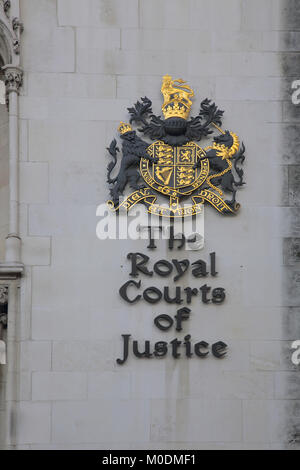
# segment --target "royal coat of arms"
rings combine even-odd
[[[107,182],[112,186],[110,190],[111,198],[108,202],[110,209],[117,211],[121,208],[128,210],[139,202],[145,204],[149,212],[160,216],[183,217],[201,212],[204,202],[208,202],[222,214],[235,214],[240,206],[236,200],[237,190],[244,184],[242,164],[245,158],[245,147],[236,134],[230,131],[221,129],[224,112],[208,99],[202,101],[199,114],[188,120],[194,94],[193,90],[181,79],[174,80],[167,74],[163,79],[161,90],[164,100],[162,107],[164,119],[153,114],[151,101],[146,97],[137,102],[132,108],[128,108],[130,119],[129,123],[121,122],[118,129],[122,142],[122,157],[117,177],[112,177],[112,173],[117,164],[117,155],[119,151],[116,139],[111,142],[108,151],[113,159],[108,166]],[[211,145],[202,148],[196,143],[213,133],[214,129],[220,134],[215,136]],[[138,131],[155,142],[150,143],[140,138],[132,127],[133,123],[139,126]],[[160,193],[169,198],[168,206],[156,202]],[[134,190],[132,194],[121,200],[127,184]],[[192,205],[185,204],[186,198],[192,198]]]

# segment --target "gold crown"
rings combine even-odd
[[[181,79],[172,80],[172,77],[169,75],[164,75],[161,89],[164,99],[164,103],[162,107],[162,111],[166,119],[173,117],[179,117],[185,119],[188,117],[192,104],[192,102],[190,98],[194,96],[194,91]]]
[[[118,130],[121,135],[127,133],[127,132],[132,131],[132,129],[131,125],[123,122],[120,122],[120,124],[118,128]]]

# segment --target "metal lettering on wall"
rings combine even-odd
[[[117,156],[120,151],[115,138],[107,149],[113,160],[108,165],[107,180],[111,187],[110,191],[111,199],[107,202],[110,209],[114,211],[124,208],[128,211],[139,202],[145,205],[149,213],[169,217],[179,217],[192,216],[201,212],[204,202],[208,202],[221,214],[235,214],[241,205],[236,201],[236,192],[244,184],[242,164],[245,158],[245,146],[234,132],[220,129],[224,112],[208,99],[203,100],[198,115],[188,120],[189,113],[192,105],[191,99],[195,92],[181,79],[172,80],[172,76],[164,75],[161,89],[164,99],[162,107],[164,119],[152,113],[152,102],[146,96],[129,109],[130,123],[121,122],[118,128],[122,142],[122,157],[118,174],[112,178],[112,173],[117,164]],[[196,142],[212,134],[214,128],[222,135],[214,137],[212,144],[202,149]],[[156,142],[150,144],[140,138],[132,128],[131,123],[142,126],[137,130]],[[159,194],[169,197],[169,208],[164,207],[156,203]],[[121,202],[120,197],[128,184],[135,191]],[[187,198],[192,197],[192,205],[182,207],[181,202]],[[226,192],[231,195],[230,199],[223,198]]]
[[[154,286],[144,288],[141,280],[130,279],[119,288],[119,293],[123,300],[130,304],[137,304],[143,301],[150,304],[156,304],[162,300],[169,304],[180,305],[184,302],[189,305],[198,297],[202,303],[207,304],[221,305],[226,297],[225,289],[221,287],[212,288],[206,283],[199,287],[166,286],[161,289]],[[185,334],[183,341],[175,337],[169,344],[165,341],[158,341],[152,346],[149,340],[144,341],[143,346],[129,334],[122,334],[123,350],[122,357],[115,361],[121,366],[127,361],[131,349],[134,356],[138,358],[159,358],[167,356],[170,347],[173,358],[178,359],[183,355],[189,358],[195,357],[205,358],[211,353],[214,357],[219,359],[225,357],[227,349],[227,344],[219,339],[210,346],[208,342],[202,340],[192,344],[191,334]],[[205,278],[209,276],[215,277],[218,273],[216,269],[216,252],[211,252],[209,262],[199,259],[191,263],[187,258],[179,260],[175,258],[171,260],[162,259],[154,263],[152,267],[150,257],[142,253],[128,253],[127,258],[131,264],[131,270],[129,274],[132,278],[137,278],[141,275],[151,278],[154,274],[160,277],[167,277],[172,276],[174,283],[180,279],[190,270],[194,278]],[[181,332],[192,313],[191,308],[182,306],[178,308],[174,316],[163,314],[156,315],[153,321],[155,326],[163,332],[171,330],[175,327],[176,332]],[[169,240],[169,250],[173,250],[175,242],[180,244],[177,249],[183,249],[186,240],[183,234],[180,240],[171,229],[171,236]],[[151,236],[150,229],[150,243],[148,248],[153,249],[157,248]]]

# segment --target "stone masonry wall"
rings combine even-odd
[[[290,361],[290,343],[299,332],[299,298],[297,265],[299,253],[292,248],[298,235],[297,143],[296,109],[290,106],[290,61],[294,63],[298,49],[299,12],[294,1],[272,0],[21,0],[21,17],[25,27],[22,39],[22,64],[25,74],[20,106],[20,179],[22,255],[27,270],[22,283],[19,333],[20,367],[19,403],[15,423],[17,448],[172,448],[227,449],[261,448],[265,449],[295,446],[299,414],[299,373]],[[107,199],[106,167],[109,160],[105,149],[116,134],[119,121],[128,119],[126,109],[142,95],[152,98],[154,111],[159,115],[161,78],[165,73],[186,79],[197,95],[191,115],[197,112],[200,100],[211,97],[225,111],[224,128],[236,132],[246,145],[245,186],[238,196],[243,208],[235,218],[222,217],[210,207],[205,207],[205,249],[199,254],[188,252],[177,257],[208,258],[209,252],[216,251],[219,277],[208,281],[213,287],[224,286],[228,296],[223,306],[204,306],[197,301],[192,306],[192,314],[187,331],[196,339],[212,342],[222,339],[229,345],[228,357],[220,361],[210,358],[206,360],[166,358],[160,361],[132,359],[122,368],[114,362],[121,352],[121,333],[131,333],[136,339],[173,340],[175,332],[163,334],[153,327],[153,317],[160,313],[175,314],[174,306],[127,305],[118,297],[118,289],[129,277],[129,264],[125,256],[132,251],[146,252],[145,242],[98,241],[95,234],[97,205]],[[162,242],[151,257],[155,260],[171,256]],[[166,281],[154,278],[155,286],[166,285]],[[190,277],[183,281],[187,284],[197,285]]]
[[[281,162],[284,166],[287,177],[285,185],[288,198],[282,214],[282,221],[284,278],[283,286],[285,294],[284,299],[283,326],[284,336],[291,341],[300,338],[300,302],[299,287],[300,273],[299,268],[300,254],[299,221],[299,207],[300,203],[299,192],[300,175],[299,156],[299,151],[297,147],[297,142],[299,138],[299,120],[300,116],[299,106],[292,103],[291,95],[294,90],[290,88],[288,94],[288,85],[299,79],[299,56],[300,44],[299,40],[300,22],[300,10],[299,5],[295,0],[285,3],[282,9],[283,26],[286,32],[282,33],[281,42],[281,47],[290,53],[281,61],[282,71],[286,78],[285,81],[286,85],[283,97],[283,112],[281,128],[282,138]],[[282,384],[280,388],[280,397],[285,397],[286,429],[285,441],[289,444],[285,447],[299,449],[300,441],[300,385],[299,366],[290,364],[282,374]],[[286,353],[283,348],[283,355]]]

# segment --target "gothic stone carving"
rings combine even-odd
[[[2,324],[5,328],[7,325],[7,315],[8,297],[8,287],[6,286],[1,286],[0,284],[0,324]]]
[[[2,0],[2,7],[4,15],[2,13],[0,9],[0,19],[2,15],[3,22],[7,27],[11,35],[10,41],[12,44],[12,50],[16,55],[20,55],[20,36],[23,31],[23,25],[19,18],[15,17],[11,18],[10,12],[11,8],[11,0]]]
[[[22,70],[17,67],[16,67],[9,66],[4,69],[5,81],[6,88],[8,93],[12,92],[13,91],[18,93],[23,81],[23,74]]]

